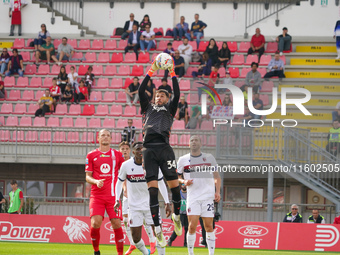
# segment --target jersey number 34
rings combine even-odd
[[[167,161],[168,169],[176,168],[176,162],[174,159],[173,161],[169,160]]]

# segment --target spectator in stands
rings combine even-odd
[[[158,90],[162,89],[167,91],[169,93],[169,97],[171,97],[172,93],[172,91],[171,86],[167,84],[167,79],[165,78],[162,79],[162,83],[158,88]]]
[[[224,107],[225,106],[233,106],[232,99],[231,101],[230,95],[226,94],[228,95],[225,95],[225,97],[222,103]]]
[[[70,103],[70,102],[73,98],[73,91],[71,90],[71,86],[69,83],[66,87],[64,94],[63,94],[61,99],[62,101],[63,102]]]
[[[22,24],[21,15],[21,10],[29,3],[25,0],[12,0],[10,1],[9,16],[11,19],[10,35],[8,36],[14,36],[14,26],[17,25],[18,25],[18,35],[21,36],[21,22]]]
[[[206,48],[205,52],[207,52],[209,56],[209,57],[212,61],[212,65],[215,65],[218,61],[218,48],[216,44],[216,42],[212,37],[209,42],[209,44]]]
[[[334,111],[332,111],[332,121],[339,120],[340,112],[340,102],[338,102]]]
[[[174,62],[174,70],[179,79],[178,80],[179,83],[181,79],[184,76],[185,72],[184,65],[185,67],[185,62],[183,58],[182,56],[181,58],[179,51],[177,50],[175,51]],[[167,78],[168,76],[168,70],[165,70],[164,74],[164,78]]]
[[[140,39],[140,44],[141,50],[144,54],[145,52],[145,47],[147,52],[151,51],[150,50],[150,49],[155,48],[156,44],[155,39],[155,32],[151,30],[150,29],[150,25],[146,25],[145,27],[145,31],[142,32]]]
[[[140,24],[140,31],[142,32],[146,30],[146,26],[148,25],[151,29],[151,22],[149,17],[146,13],[146,15],[144,15],[142,22]]]
[[[129,35],[132,31],[133,25],[136,25],[138,29],[139,24],[138,21],[134,20],[134,15],[132,12],[130,15],[130,20],[126,21],[125,25],[124,26],[124,31],[121,37],[121,39],[125,40]]]
[[[340,21],[339,19],[336,23],[334,31],[334,35],[333,38],[336,39],[336,46],[338,55],[337,55],[336,59],[340,59]]]
[[[69,81],[68,76],[66,72],[65,66],[61,66],[60,71],[60,72],[57,77],[58,81],[58,83],[57,81],[59,87],[60,87],[62,95],[64,93],[66,85],[70,82]]]
[[[193,51],[193,50],[192,46],[187,42],[189,42],[187,38],[184,38],[183,40],[183,44],[179,45],[178,50],[180,52],[180,56],[183,57],[183,58],[185,62],[185,69],[186,71],[189,66],[190,61],[191,63],[191,55]]]
[[[36,60],[35,64],[38,66],[39,64],[39,59],[43,60],[47,60],[47,64],[50,64],[51,59],[55,62],[56,62],[57,64],[58,60],[55,56],[55,50],[54,46],[51,42],[52,39],[49,35],[46,39],[46,43],[39,45],[39,47],[35,54]]]
[[[38,102],[39,108],[35,113],[36,118],[37,117],[41,117],[45,116],[45,113],[50,112],[51,112],[51,107],[53,103],[53,99],[50,95],[50,91],[51,90],[47,89],[45,90],[45,94],[40,98]]]
[[[334,220],[333,224],[340,224],[340,214],[339,216],[334,218]]]
[[[207,26],[207,24],[199,20],[199,14],[195,14],[194,19],[195,17],[195,21],[192,23],[190,33],[186,33],[185,35],[189,40],[193,40],[194,37],[196,37],[197,48],[199,48],[200,40],[202,38],[204,34],[204,30]]]
[[[234,84],[233,83],[233,79],[230,77],[230,73],[227,69],[226,74],[226,76],[223,80],[223,84],[230,85]]]
[[[41,31],[39,31],[38,36],[38,37],[34,39],[34,46],[35,50],[38,50],[40,45],[46,44],[46,40],[50,35],[50,33],[48,32],[45,24],[42,24],[41,27]]]
[[[76,93],[79,93],[79,84],[77,78],[78,80],[78,73],[75,72],[75,68],[76,67],[72,66],[70,68],[70,73],[68,75],[68,80],[72,87]]]
[[[281,30],[283,30],[283,33],[276,38],[276,40],[278,43],[278,49],[280,56],[282,56],[284,51],[290,50],[292,38],[288,33],[288,31],[287,27],[285,27]]]
[[[278,76],[281,81],[283,77],[284,78],[285,78],[284,71],[284,64],[283,60],[280,59],[280,55],[279,52],[276,52],[274,58],[269,62],[268,67],[267,66],[268,71],[265,75],[264,78],[267,80],[272,77],[277,76]]]
[[[67,42],[68,39],[65,37],[62,38],[62,42],[58,47],[58,52],[57,56],[56,56],[59,61],[58,65],[59,63],[59,65],[63,64],[61,62],[62,60],[67,61],[72,58],[72,57],[75,52],[72,46],[69,44]]]
[[[246,105],[245,107],[245,112],[243,116],[239,118],[236,117],[234,118],[240,120],[238,121],[244,122],[246,126],[249,126],[248,123],[249,120],[254,119],[254,114],[250,112],[249,108]]]
[[[327,138],[329,142],[326,147],[326,150],[333,155],[333,156],[335,159],[340,149],[340,128],[338,119],[333,121],[333,126],[329,131]]]
[[[138,93],[138,89],[140,85],[138,77],[134,77],[133,79],[133,83],[132,83],[125,89],[126,95],[126,101],[129,106],[131,106],[131,102],[132,100],[134,105],[135,105],[139,99]]]
[[[76,104],[80,104],[78,103],[82,100],[87,100],[88,96],[88,90],[86,86],[85,88],[85,85],[84,80],[80,80],[79,83],[79,91],[81,92],[77,93],[75,91],[74,96],[74,103]]]
[[[202,119],[201,111],[201,107],[199,106],[193,106],[191,109],[191,116],[188,124],[186,128],[191,129],[196,129],[197,125],[198,122],[200,128],[201,125]]]
[[[207,52],[204,52],[202,58],[201,62],[198,68],[198,71],[194,71],[193,70],[192,75],[196,80],[198,75],[202,75],[201,76],[203,79],[206,74],[206,76],[210,75],[211,71],[212,64],[212,60],[208,58],[210,57],[209,56]]]
[[[135,141],[136,129],[134,125],[133,127],[133,121],[132,119],[128,119],[128,126],[123,129],[121,136],[122,134],[122,141],[126,141],[127,142],[131,145]]]
[[[219,67],[217,64],[211,67],[211,72],[209,78],[209,85],[214,87],[215,84],[219,82],[219,76],[218,69],[219,71]]]
[[[138,50],[140,46],[140,42],[141,32],[138,31],[138,26],[135,24],[134,23],[132,30],[132,31],[129,35],[127,47],[126,45],[125,49],[125,53],[129,52],[127,51],[133,49],[136,55],[136,59],[138,60]]]
[[[95,77],[96,76],[92,73],[93,69],[92,66],[89,66],[87,71],[85,75],[85,86],[86,86],[88,90],[88,91],[89,96],[91,93],[91,89],[93,85]]]
[[[152,83],[152,79],[150,79],[147,84],[146,90],[145,93],[146,93],[149,100],[149,102],[153,103],[155,102],[155,98],[156,88],[153,82]]]
[[[0,81],[0,98],[3,98],[1,99],[5,98],[5,92],[4,85],[4,81]]]
[[[0,214],[2,211],[2,204],[6,203],[6,201],[4,197],[3,196],[2,192],[0,192]]]
[[[265,41],[265,37],[261,34],[261,32],[259,28],[256,28],[255,33],[252,37],[251,41],[250,42],[250,47],[248,50],[248,55],[255,53],[253,52],[258,52],[258,62],[260,62],[260,59],[264,52]]]
[[[186,101],[185,102],[185,97],[183,94],[180,98],[180,102],[178,104],[178,108],[177,112],[175,116],[175,119],[178,120],[184,119],[185,123],[185,126],[187,126],[189,119],[188,109],[188,105]]]
[[[258,89],[261,83],[261,74],[257,71],[258,65],[258,63],[254,62],[252,62],[251,65],[252,70],[247,73],[245,80],[245,84],[253,88],[253,92],[256,93],[258,92]]]
[[[172,56],[174,56],[174,48],[173,50],[172,44],[170,41],[167,45],[167,47],[163,52],[168,54]]]
[[[7,69],[6,76],[10,76],[11,74],[18,73],[20,77],[23,77],[24,71],[23,63],[23,59],[21,55],[19,54],[17,49],[13,49],[12,51],[13,55],[10,58]]]
[[[294,203],[291,207],[291,212],[287,213],[284,219],[283,218],[283,222],[299,223],[303,223],[302,218],[303,217],[299,214],[298,210],[298,206],[295,204]]]
[[[253,105],[256,110],[263,110],[263,101],[259,98],[259,94],[257,93],[254,94]],[[262,115],[258,115],[254,114],[254,119],[261,119]]]
[[[313,223],[322,224],[326,224],[325,219],[322,215],[319,214],[319,210],[317,209],[313,209],[312,211],[312,215],[310,215],[307,221],[307,223]]]
[[[0,57],[1,68],[0,72],[0,76],[4,75],[5,70],[7,69],[7,66],[10,60],[10,54],[9,56],[8,50],[7,48],[3,48],[2,53]]]
[[[12,191],[9,192],[9,204],[8,213],[11,214],[21,214],[24,201],[23,192],[18,187],[17,181],[16,180],[12,180],[10,183],[11,189],[12,187]]]
[[[228,46],[227,42],[223,42],[221,50],[218,53],[218,59],[217,63],[224,66],[225,69],[231,58],[231,53],[228,47]]]
[[[50,92],[50,94],[53,99],[54,110],[55,108],[56,110],[56,106],[60,99],[61,94],[61,90],[60,87],[57,86],[57,78],[54,77],[52,80],[52,85],[49,90]]]
[[[174,36],[174,40],[178,40],[178,41],[182,39],[182,38],[187,32],[189,28],[188,25],[189,24],[185,22],[185,18],[186,17],[182,16],[180,18],[180,23],[177,24],[175,28],[174,26],[173,32]]]

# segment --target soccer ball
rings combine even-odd
[[[157,55],[155,59],[155,62],[158,67],[163,70],[167,70],[171,67],[173,66],[173,59],[169,54],[165,53],[161,53]]]

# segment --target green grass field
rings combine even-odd
[[[8,242],[0,242],[0,254],[13,255],[88,255],[93,255],[92,245],[87,244],[60,244],[30,243]],[[274,254],[277,255],[282,255],[286,254],[291,255],[295,254],[302,255],[309,255],[318,253],[316,252],[308,252],[286,251],[258,250],[250,250],[228,249],[216,249],[215,254],[220,255],[224,254],[239,255],[263,255],[261,254],[270,255]],[[185,248],[169,247],[165,250],[167,255],[187,255],[187,249]],[[110,255],[117,254],[116,250],[114,245],[100,245],[101,255]],[[204,255],[208,254],[207,249],[201,248],[195,248],[195,255]],[[137,249],[132,254],[136,255],[141,254]],[[128,246],[125,246],[124,251],[128,250]],[[337,254],[330,252],[323,252],[330,254]],[[158,254],[157,252],[154,254]]]

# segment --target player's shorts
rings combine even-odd
[[[213,199],[209,199],[207,200],[201,200],[187,201],[187,215],[198,215],[202,217],[206,217],[213,218],[214,216],[214,203]]]
[[[129,213],[128,217],[129,219],[129,223],[130,227],[139,227],[143,225],[144,223],[147,225],[152,225],[154,224],[150,210],[137,210],[129,209]],[[159,214],[159,219],[161,225],[162,221],[160,216]]]
[[[123,195],[122,208],[122,215],[124,215],[128,214],[128,198],[124,196]]]
[[[146,173],[146,178],[147,182],[154,181],[152,180],[158,180],[159,167],[163,174],[164,178],[168,181],[174,180],[178,179],[177,171],[177,167],[175,157],[173,150],[170,145],[166,144],[162,145],[153,147],[143,148],[143,158],[144,166]]]
[[[97,215],[101,215],[104,219],[105,211],[106,211],[108,215],[109,219],[117,218],[122,219],[122,209],[120,205],[120,207],[117,214],[114,209],[115,199],[115,197],[91,197],[89,206],[90,210],[90,217]]]

